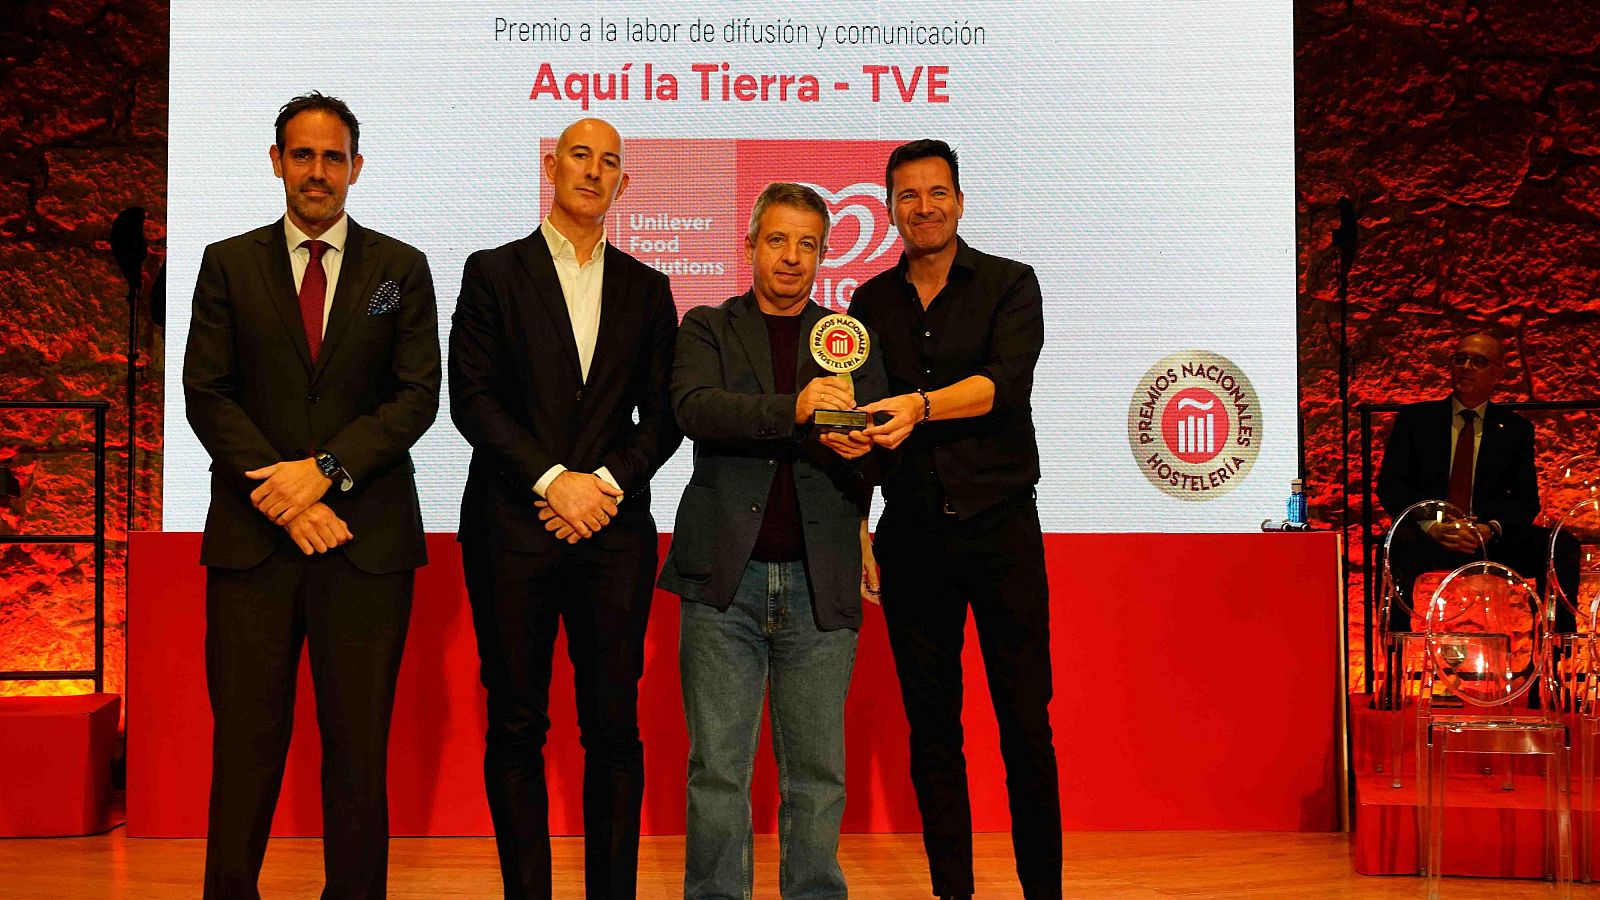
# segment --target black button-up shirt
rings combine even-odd
[[[907,263],[903,254],[897,266],[869,280],[855,291],[849,311],[875,332],[883,350],[891,395],[943,388],[977,374],[995,383],[994,408],[983,416],[941,420],[935,404],[935,420],[917,425],[900,448],[899,458],[884,477],[883,490],[887,503],[908,502],[930,512],[948,507],[964,519],[1033,487],[1040,478],[1039,458],[1031,414],[1031,392],[1035,367],[1043,346],[1044,326],[1041,289],[1033,269],[1025,264],[976,251],[958,238],[958,249],[945,287],[925,308],[907,275]]]

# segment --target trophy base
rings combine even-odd
[[[841,432],[855,431],[867,428],[871,423],[870,417],[866,412],[841,410],[817,410],[813,412],[812,423],[814,427],[828,431]]]

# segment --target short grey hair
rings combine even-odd
[[[826,247],[831,225],[831,217],[826,203],[816,190],[804,184],[784,182],[776,182],[768,185],[755,200],[748,226],[747,240],[754,240],[757,235],[760,220],[770,206],[783,205],[816,212],[823,220],[822,245]]]

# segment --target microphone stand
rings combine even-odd
[[[1343,497],[1340,526],[1341,533],[1348,535],[1350,504],[1350,449],[1349,445],[1350,351],[1348,340],[1349,296],[1349,273],[1357,250],[1358,228],[1353,202],[1347,197],[1341,197],[1337,204],[1340,220],[1339,227],[1332,232],[1331,243],[1338,251],[1337,273],[1337,291],[1339,314],[1338,392],[1341,415],[1341,484]],[[1372,643],[1374,607],[1370,578],[1364,578],[1363,591],[1365,622],[1363,640],[1365,692],[1372,691],[1372,672],[1373,648]],[[1368,561],[1368,534],[1362,533],[1363,563]]]
[[[127,418],[127,458],[125,520],[125,540],[131,535],[135,502],[136,415],[138,307],[142,284],[142,268],[148,253],[148,243],[144,234],[145,208],[135,206],[124,210],[114,220],[111,231],[112,252],[128,286],[127,295],[128,315],[126,390]]]

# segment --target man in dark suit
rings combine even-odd
[[[424,255],[413,247],[358,225],[343,213],[347,189],[360,175],[359,125],[345,103],[316,93],[292,99],[279,113],[271,161],[285,188],[288,210],[283,220],[207,247],[199,271],[183,373],[188,420],[212,458],[212,499],[200,554],[208,570],[205,660],[215,730],[204,893],[207,898],[254,898],[290,737],[301,643],[309,644],[321,739],[326,898],[377,898],[385,895],[387,850],[386,751],[396,680],[410,612],[414,570],[427,561],[409,448],[431,424],[437,412],[440,366],[434,286]]]
[[[754,287],[718,306],[689,309],[679,333],[672,382],[673,410],[694,445],[694,472],[677,511],[675,532],[658,584],[681,596],[680,670],[690,744],[684,897],[693,900],[749,896],[752,884],[750,783],[764,699],[769,697],[782,794],[780,894],[784,897],[843,898],[847,893],[836,849],[845,801],[844,711],[864,593],[876,600],[876,568],[871,561],[865,515],[870,490],[856,464],[873,446],[814,428],[815,410],[847,410],[884,395],[886,381],[880,357],[867,342],[840,337],[860,365],[848,381],[824,371],[810,353],[811,334],[827,312],[809,298],[829,232],[829,209],[815,190],[795,183],[769,184],[755,203],[745,244]]]
[[[1397,534],[1390,563],[1401,588],[1408,596],[1418,575],[1429,570],[1451,570],[1485,554],[1544,585],[1549,531],[1532,523],[1540,509],[1532,425],[1524,418],[1489,401],[1504,376],[1504,348],[1493,335],[1478,333],[1463,337],[1450,357],[1451,397],[1406,405],[1395,418],[1376,485],[1379,502],[1391,517],[1399,517],[1408,506],[1423,500],[1444,499],[1464,512],[1467,518],[1425,524],[1415,535]],[[1576,596],[1578,566],[1576,542],[1561,541],[1558,551],[1557,580],[1570,596]],[[1398,604],[1391,609],[1391,630],[1408,631],[1414,627]],[[1557,610],[1558,629],[1571,630],[1574,617],[1562,607]]]
[[[549,215],[530,236],[468,257],[451,331],[450,370],[453,419],[474,448],[464,493],[459,536],[488,700],[485,777],[507,898],[549,898],[551,889],[548,801],[543,766],[553,646],[559,622],[564,624],[572,663],[585,765],[583,796],[587,897],[632,898],[635,892],[644,754],[637,726],[637,689],[657,558],[657,530],[650,511],[649,478],[682,442],[667,397],[677,316],[666,277],[606,242],[603,218],[626,186],[621,138],[612,126],[594,118],[569,125],[543,163],[553,194]]]

